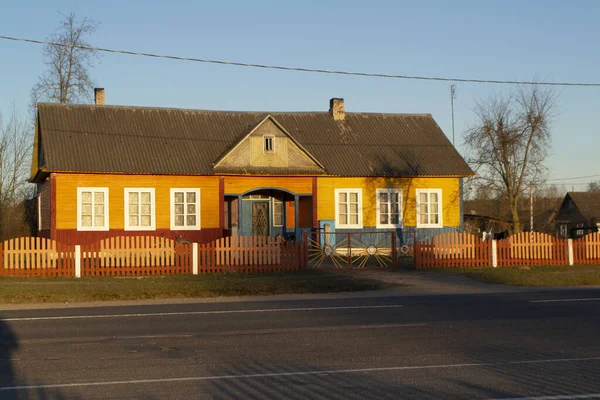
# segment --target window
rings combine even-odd
[[[77,229],[80,231],[105,231],[109,230],[108,199],[108,188],[77,188]]]
[[[586,232],[582,229],[578,229],[576,232],[576,235],[579,237],[584,235],[585,233]],[[578,223],[577,226],[577,228],[582,228],[586,225],[583,223]]]
[[[335,189],[335,204],[336,224],[336,228],[362,228],[362,189]]]
[[[283,202],[281,199],[273,198],[272,209],[273,226],[278,227],[284,226],[283,225]]]
[[[417,189],[416,193],[417,195],[417,227],[424,227],[437,228],[442,227],[442,208],[441,204],[442,196],[442,189]]]
[[[566,238],[568,234],[567,225],[568,224],[562,224],[559,226],[560,232],[560,237],[565,238]]]
[[[377,211],[377,228],[395,228],[402,227],[402,189],[377,189],[376,193],[377,199],[376,203]]]
[[[272,136],[264,136],[264,152],[273,152],[274,150],[274,137]]]
[[[125,230],[156,230],[155,211],[155,188],[125,188]]]
[[[171,189],[171,230],[200,230],[200,189]]]

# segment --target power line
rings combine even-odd
[[[583,179],[587,178],[600,177],[600,174],[593,174],[595,175],[580,176],[574,177],[570,177],[553,179],[549,179],[546,181],[563,181],[573,179]]]
[[[475,83],[504,84],[556,86],[583,87],[600,87],[600,83],[563,82],[500,80],[475,79],[440,77],[422,76],[400,75],[346,71],[331,70],[323,69],[316,69],[263,64],[247,63],[176,56],[114,49],[78,45],[72,46],[67,44],[6,36],[0,35],[0,39],[38,44],[77,48],[85,50],[149,57],[214,64],[256,68],[271,69],[290,71],[315,73],[369,77],[416,80],[456,82]]]

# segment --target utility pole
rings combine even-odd
[[[451,102],[452,123],[452,139],[453,147],[455,144],[455,134],[454,113],[454,101],[456,97],[456,86],[457,85],[453,84],[450,86]]]
[[[530,182],[530,230],[532,233],[534,229],[534,225],[533,206],[533,182]]]

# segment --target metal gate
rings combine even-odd
[[[414,234],[411,241],[405,240],[411,235],[399,234],[395,231],[351,232],[330,232],[322,229],[305,235],[305,239],[307,243],[308,259],[308,268],[394,268],[401,264],[414,264],[414,253],[413,248]]]

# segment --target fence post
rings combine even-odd
[[[81,278],[81,246],[79,245],[75,245],[75,255],[74,253],[75,261],[75,277],[77,278]]]
[[[192,271],[193,275],[198,275],[198,243],[192,243]]]
[[[413,242],[414,244],[414,255],[415,269],[420,269],[421,263],[421,255],[422,257],[421,251],[420,244],[417,240],[416,235]]]
[[[568,254],[568,262],[569,266],[573,266],[574,264],[574,260],[573,243],[573,239],[569,238],[568,240],[567,238]]]
[[[492,239],[491,242],[491,253],[492,263],[492,267],[496,268],[498,265],[497,243],[498,242],[494,239]]]
[[[396,251],[396,233],[397,232],[393,231],[391,233],[391,244],[392,268],[395,269],[396,267],[397,256]]]

